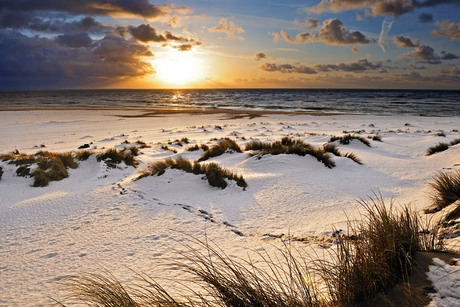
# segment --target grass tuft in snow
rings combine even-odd
[[[1,180],[3,173],[3,169],[0,165],[0,180]]]
[[[374,141],[377,141],[382,142],[382,139],[380,135],[374,135],[370,138]]]
[[[233,151],[238,152],[242,152],[242,151],[238,144],[233,140],[229,138],[225,138],[225,139],[220,140],[217,144],[209,148],[202,155],[197,161],[199,162],[207,160],[211,158],[219,156],[225,153],[226,152],[231,152]]]
[[[455,139],[450,142],[450,146],[454,146],[458,144],[460,144],[460,138],[456,138],[458,139]]]
[[[341,155],[344,157],[348,158],[352,160],[358,164],[361,165],[363,164],[361,160],[357,157],[355,153],[351,152],[347,152],[347,153]]]
[[[429,148],[428,149],[426,154],[427,156],[432,155],[436,153],[444,151],[448,149],[449,147],[450,146],[446,143],[440,142],[440,143],[436,145]]]
[[[355,135],[347,134],[348,135],[340,136],[334,136],[330,138],[329,142],[331,143],[337,141],[339,141],[340,144],[345,145],[349,145],[352,140],[358,140],[362,142],[364,144],[369,147],[371,147],[370,142],[365,138],[364,137]]]
[[[225,168],[221,167],[215,163],[211,163],[201,164],[197,162],[190,162],[189,160],[179,157],[175,159],[168,158],[164,160],[155,162],[149,165],[147,169],[141,172],[141,175],[137,177],[137,180],[148,176],[161,175],[169,168],[183,170],[183,171],[197,175],[204,175],[210,185],[214,187],[219,187],[223,189],[227,187],[227,183],[225,179],[236,181],[237,185],[245,189],[247,185],[246,181],[241,175],[237,175]]]
[[[284,154],[293,154],[301,156],[309,155],[315,157],[318,161],[323,163],[326,167],[331,168],[335,167],[335,164],[328,152],[323,148],[314,147],[311,145],[301,140],[295,140],[288,137],[284,137],[279,141],[272,142],[272,143],[256,141],[252,141],[246,145],[245,150],[259,151],[260,152],[253,155],[264,155],[269,154],[273,155]]]
[[[80,161],[84,161],[88,159],[94,152],[87,150],[82,150],[75,153],[75,158]]]
[[[365,210],[365,215],[362,221],[353,223],[349,222],[349,230],[347,235],[338,238],[337,249],[332,261],[320,263],[321,272],[332,300],[339,306],[354,306],[371,298],[378,292],[383,291],[404,280],[410,275],[414,264],[414,255],[416,251],[429,249],[442,248],[442,239],[437,231],[422,231],[422,224],[417,213],[406,206],[400,210],[395,210],[393,202],[386,204],[380,195],[374,199],[359,202]]]
[[[186,151],[190,151],[190,152],[199,150],[200,149],[204,150],[202,151],[206,151],[210,148],[205,144],[200,144],[202,145],[194,144],[196,145],[189,146],[186,150]]]
[[[337,248],[329,255],[332,260],[315,259],[293,247],[289,241],[285,242],[283,247],[272,253],[266,251],[254,252],[245,259],[227,255],[216,243],[191,237],[183,245],[186,251],[179,251],[171,263],[189,277],[173,282],[175,297],[153,279],[139,274],[144,285],[124,286],[112,275],[88,274],[70,278],[66,285],[73,303],[102,306],[282,306],[366,306],[366,302],[380,292],[407,278],[413,269],[415,252],[436,246],[424,245],[427,234],[421,230],[420,218],[416,212],[405,207],[400,210],[395,209],[392,202],[386,204],[380,195],[376,199],[360,202],[366,213],[362,221],[354,222],[349,221],[349,232],[337,238]]]
[[[168,147],[170,146],[164,145],[160,147],[164,150],[170,151],[174,153],[177,153],[177,150],[173,148]]]
[[[327,144],[323,145],[323,150],[330,153],[334,154],[336,156],[340,157],[344,157],[348,158],[352,160],[358,164],[362,165],[363,164],[361,160],[352,152],[344,153],[346,154],[341,153],[337,145],[333,143],[325,143]]]
[[[138,165],[138,161],[135,158],[135,154],[134,154],[129,150],[131,149],[126,150],[126,149],[117,150],[117,149],[112,148],[106,150],[102,152],[97,155],[97,161],[104,161],[107,165],[108,166],[114,168],[119,164],[123,162],[127,165],[135,167]]]
[[[431,199],[432,197],[432,205],[424,211],[426,213],[434,213],[441,210],[446,207],[452,204],[460,199],[460,171],[445,172],[443,171],[438,174],[430,184],[432,188]],[[446,216],[446,220],[453,219],[457,215],[456,211],[460,210],[459,208],[455,208]]]

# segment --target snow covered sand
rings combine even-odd
[[[278,244],[276,237],[290,235],[318,245],[325,245],[333,230],[344,228],[347,218],[359,217],[357,200],[378,191],[386,198],[393,197],[398,203],[410,203],[419,211],[430,204],[428,183],[439,170],[460,170],[460,145],[452,146],[447,150],[430,156],[425,155],[428,148],[441,142],[448,142],[460,137],[460,121],[458,117],[390,117],[347,115],[322,116],[283,114],[273,114],[252,118],[243,114],[152,114],[142,117],[142,111],[93,110],[48,111],[0,111],[1,154],[16,150],[31,154],[43,149],[55,152],[76,151],[82,144],[90,144],[90,148],[123,148],[125,139],[132,144],[141,139],[152,147],[141,149],[138,168],[123,166],[113,169],[96,160],[94,155],[69,172],[70,177],[42,188],[30,187],[34,179],[15,176],[16,167],[0,161],[4,171],[0,184],[0,306],[33,306],[52,302],[48,297],[60,298],[58,281],[76,272],[100,272],[104,267],[125,282],[134,277],[130,269],[156,275],[159,257],[174,257],[173,249],[189,235],[201,238],[206,234],[230,255],[245,255],[248,248],[271,248],[269,243]],[[243,175],[249,185],[245,191],[231,180],[227,189],[213,188],[199,176],[176,170],[167,170],[165,174],[133,181],[149,163],[169,157],[181,156],[193,160],[198,159],[204,150],[186,151],[187,147],[196,144],[216,144],[211,139],[229,137],[242,146],[251,140],[274,141],[289,136],[320,147],[334,135],[342,135],[346,131],[365,136],[379,134],[383,142],[371,141],[371,148],[355,140],[349,145],[338,145],[342,152],[353,152],[363,161],[360,165],[345,157],[333,157],[337,167],[329,169],[312,157],[288,155],[249,157],[248,153],[227,153],[210,160]],[[450,247],[460,250],[458,237],[450,240]],[[187,138],[190,144],[177,145],[173,140]],[[163,144],[174,148],[178,154],[162,149]]]

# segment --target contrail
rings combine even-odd
[[[387,36],[389,32],[390,31],[395,19],[394,16],[393,16],[390,15],[385,17],[382,23],[382,29],[379,38],[378,45],[382,48],[383,52],[385,52],[385,48],[384,46],[387,42]]]

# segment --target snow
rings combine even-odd
[[[437,292],[430,294],[430,298],[432,299],[430,306],[460,306],[460,258],[456,259],[453,259],[451,265],[438,258],[433,258],[433,264],[428,268],[431,270],[427,273],[428,277],[432,282]]]
[[[174,257],[174,249],[190,235],[199,238],[207,236],[218,244],[228,254],[241,254],[249,248],[274,248],[280,241],[273,236],[284,234],[301,237],[329,235],[333,229],[344,229],[347,218],[359,218],[359,199],[365,199],[374,192],[421,210],[430,204],[428,183],[439,170],[460,170],[460,144],[431,156],[424,156],[428,147],[460,137],[459,117],[373,116],[353,116],[267,115],[262,117],[230,119],[226,114],[195,115],[183,114],[122,118],[118,115],[141,115],[140,111],[84,110],[64,111],[0,111],[1,154],[16,150],[27,153],[45,150],[56,152],[76,151],[79,146],[91,143],[91,150],[128,147],[140,139],[152,147],[141,149],[140,165],[136,168],[122,164],[113,170],[92,156],[76,169],[70,169],[68,178],[41,188],[31,187],[33,179],[15,176],[15,166],[0,162],[4,172],[0,185],[0,306],[34,306],[52,302],[48,297],[60,298],[60,281],[66,276],[81,272],[98,272],[105,268],[125,282],[135,277],[129,269],[150,274],[177,274],[158,272],[158,258]],[[367,137],[371,131],[379,133],[383,142],[371,141],[371,148],[355,140],[349,145],[339,145],[341,152],[354,152],[364,164],[360,165],[345,157],[333,157],[337,167],[329,169],[312,157],[285,155],[251,157],[246,153],[227,153],[209,160],[243,175],[249,185],[246,191],[231,181],[226,189],[211,187],[202,177],[176,170],[168,170],[161,176],[151,176],[135,181],[140,171],[152,162],[180,155],[188,159],[197,159],[204,151],[184,152],[185,148],[197,144],[215,145],[213,138],[231,137],[242,147],[253,138],[263,141],[276,141],[287,135],[321,147],[331,136],[365,129],[361,136]],[[191,141],[182,147],[166,143],[185,137]],[[162,144],[178,150],[177,154],[161,149]],[[459,246],[459,237],[448,240],[451,246]],[[447,137],[435,136],[441,129]],[[444,305],[434,297],[434,304]],[[122,144],[126,139],[132,144]],[[34,146],[43,144],[44,148]]]

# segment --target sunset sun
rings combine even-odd
[[[188,86],[201,80],[204,78],[204,64],[202,60],[190,53],[178,52],[173,52],[166,54],[160,55],[152,63],[156,71],[154,78],[168,86],[175,87],[179,87]]]

